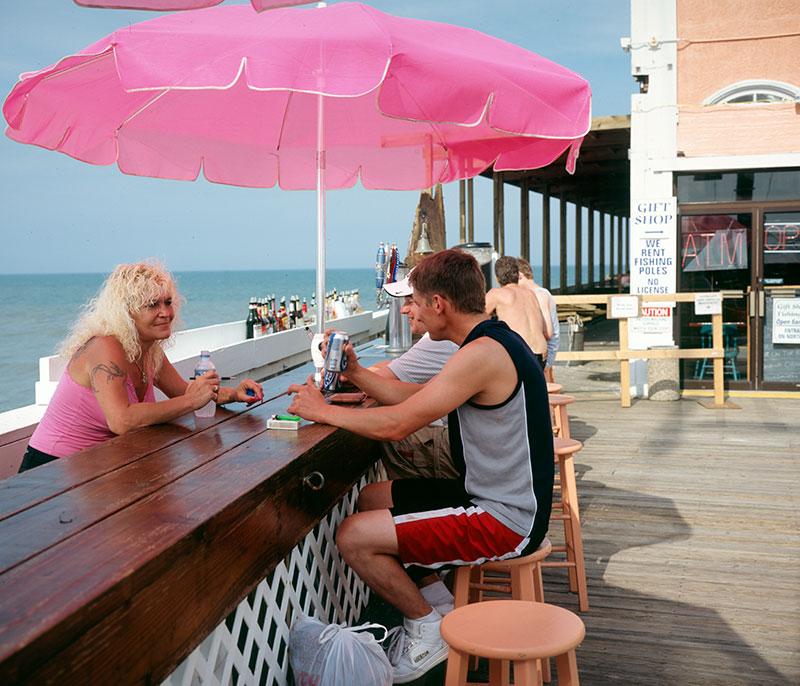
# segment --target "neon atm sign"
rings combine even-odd
[[[747,228],[742,228],[716,231],[697,231],[687,232],[682,235],[681,269],[686,272],[748,269]]]

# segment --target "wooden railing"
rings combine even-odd
[[[722,314],[711,315],[712,330],[712,348],[633,350],[629,349],[628,319],[619,319],[619,349],[615,350],[559,351],[555,360],[562,361],[620,360],[620,395],[622,407],[631,407],[630,382],[630,359],[696,359],[709,358],[713,359],[713,407],[720,408],[725,406],[724,391],[724,354]],[[591,294],[587,295],[554,295],[557,305],[600,304],[610,306],[610,298],[615,296]],[[697,296],[707,296],[709,293],[678,293],[676,294],[644,295],[637,296],[642,303],[655,302],[694,302]],[[723,293],[722,297],[732,297]]]

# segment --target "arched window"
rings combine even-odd
[[[735,83],[722,89],[704,101],[703,105],[734,104],[763,104],[800,101],[800,88],[787,83],[772,81],[749,80]]]

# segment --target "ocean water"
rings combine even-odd
[[[53,354],[61,340],[65,337],[83,305],[95,295],[105,278],[104,274],[62,274],[0,275],[0,412],[31,404],[35,400],[34,385],[38,377],[38,358]],[[315,270],[270,270],[266,271],[203,271],[174,273],[179,291],[185,300],[180,315],[179,330],[244,319],[247,315],[249,297],[260,297],[273,293],[278,296],[296,294],[310,300],[315,288]],[[370,310],[374,305],[374,273],[372,269],[328,269],[325,288],[343,290],[359,289],[362,306]],[[552,265],[552,283],[557,285],[559,278],[558,265]],[[537,279],[541,277],[541,268],[534,265],[534,274]],[[570,283],[574,281],[574,267],[569,268]]]
[[[0,412],[31,404],[35,399],[34,384],[38,379],[38,358],[53,354],[75,320],[83,305],[96,294],[106,276],[102,274],[38,274],[34,275],[0,275]],[[261,297],[274,293],[279,297],[296,294],[310,302],[316,283],[314,270],[272,270],[258,271],[174,272],[178,288],[185,301],[180,314],[180,330],[243,319],[247,316],[249,297]],[[362,304],[367,310],[374,306],[374,272],[370,269],[328,269],[325,288],[341,290],[359,289]]]

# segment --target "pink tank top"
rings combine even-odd
[[[43,417],[31,437],[29,444],[37,450],[59,458],[68,456],[116,436],[109,428],[104,414],[92,390],[76,383],[65,368],[56,390]],[[134,386],[130,378],[126,378],[125,384],[130,404],[139,402]],[[155,402],[155,394],[151,376],[142,402]]]

